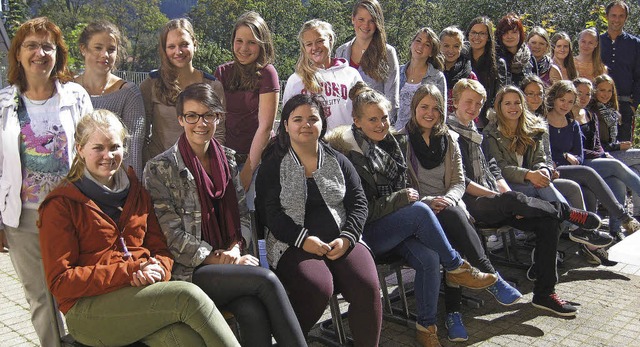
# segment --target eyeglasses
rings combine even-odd
[[[222,115],[223,114],[219,113],[211,112],[203,114],[199,114],[191,112],[182,115],[186,123],[191,124],[195,124],[199,122],[200,118],[203,118],[206,123],[211,124],[209,123],[218,124],[218,123]]]
[[[46,42],[42,43],[37,42],[33,41],[27,41],[29,42],[25,42],[20,46],[31,52],[33,52],[41,48],[44,53],[48,55],[50,55],[57,50],[56,46]]]
[[[531,98],[535,98],[533,97],[540,98],[541,98],[545,95],[542,93],[525,93],[525,96]]]
[[[470,31],[469,34],[470,37],[484,37],[488,36],[488,33],[486,32],[482,32]]]

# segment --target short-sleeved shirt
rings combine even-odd
[[[234,62],[228,62],[218,67],[215,72],[215,77],[221,81],[225,89],[224,91],[227,104],[227,111],[225,124],[226,130],[226,140],[225,145],[240,154],[248,154],[250,150],[251,144],[259,125],[258,115],[260,94],[272,93],[280,91],[278,73],[270,63],[260,70],[261,77],[256,85],[256,89],[252,91],[229,91],[227,86],[231,77]]]

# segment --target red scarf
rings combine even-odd
[[[232,181],[232,176],[223,147],[215,139],[211,139],[206,155],[210,158],[212,176],[208,175],[186,139],[184,132],[178,141],[178,148],[187,168],[193,175],[195,180],[202,212],[201,232],[203,240],[207,242],[215,249],[226,249],[233,243],[238,242],[242,248],[242,237],[240,228],[238,203],[235,188]]]

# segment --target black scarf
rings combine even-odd
[[[406,187],[406,173],[407,167],[399,145],[393,136],[389,134],[381,141],[376,143],[369,139],[362,130],[353,124],[352,131],[356,142],[362,151],[367,160],[369,169],[374,175],[380,176],[385,179],[376,179],[378,195],[382,197],[387,196],[394,192]]]
[[[430,145],[427,145],[419,131],[409,131],[409,138],[411,146],[421,166],[425,169],[429,170],[437,167],[443,163],[448,146],[448,142],[445,136],[439,135],[434,136],[432,133],[430,137]]]
[[[462,53],[451,69],[443,71],[443,73],[446,79],[446,84],[449,89],[452,89],[455,84],[462,78],[468,78],[472,71],[471,61]]]

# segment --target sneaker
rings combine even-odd
[[[462,319],[461,313],[457,312],[447,313],[445,321],[445,326],[448,331],[448,341],[458,342],[467,341],[468,339],[468,334],[464,325]]]
[[[570,207],[568,211],[568,214],[564,216],[564,220],[565,220],[581,228],[591,230],[598,229],[601,225],[601,221],[600,217],[596,214],[592,212],[582,210]]]
[[[514,287],[510,286],[497,272],[498,279],[496,283],[488,287],[487,289],[496,299],[501,305],[507,306],[511,305],[515,303],[521,298],[522,298],[522,294]]]
[[[622,230],[617,230],[619,231],[609,231],[610,235],[616,243],[621,241],[625,239],[626,235],[625,234]]]
[[[555,292],[546,296],[536,295],[533,296],[532,303],[533,306],[542,309],[547,310],[561,316],[575,316],[577,313],[577,308],[569,303],[559,298]]]
[[[462,265],[453,270],[446,272],[445,279],[448,286],[456,288],[462,286],[471,289],[483,289],[495,283],[498,279],[496,274],[484,273],[473,267],[465,260],[464,260]]]
[[[585,244],[594,247],[605,247],[612,243],[613,238],[606,233],[594,230],[587,230],[579,228],[570,232],[569,236],[570,240],[575,242]]]
[[[434,324],[426,328],[416,322],[416,340],[417,344],[423,347],[442,347],[439,341],[437,334],[437,328]]]
[[[590,250],[586,245],[582,244],[579,249],[580,253],[587,258],[587,262],[590,264],[596,265],[613,266],[617,265],[617,262],[611,261],[608,258],[608,251],[604,248],[599,248],[595,250]]]
[[[626,231],[628,235],[629,235],[640,229],[640,223],[636,219],[631,216],[627,214],[622,219],[622,226]]]

